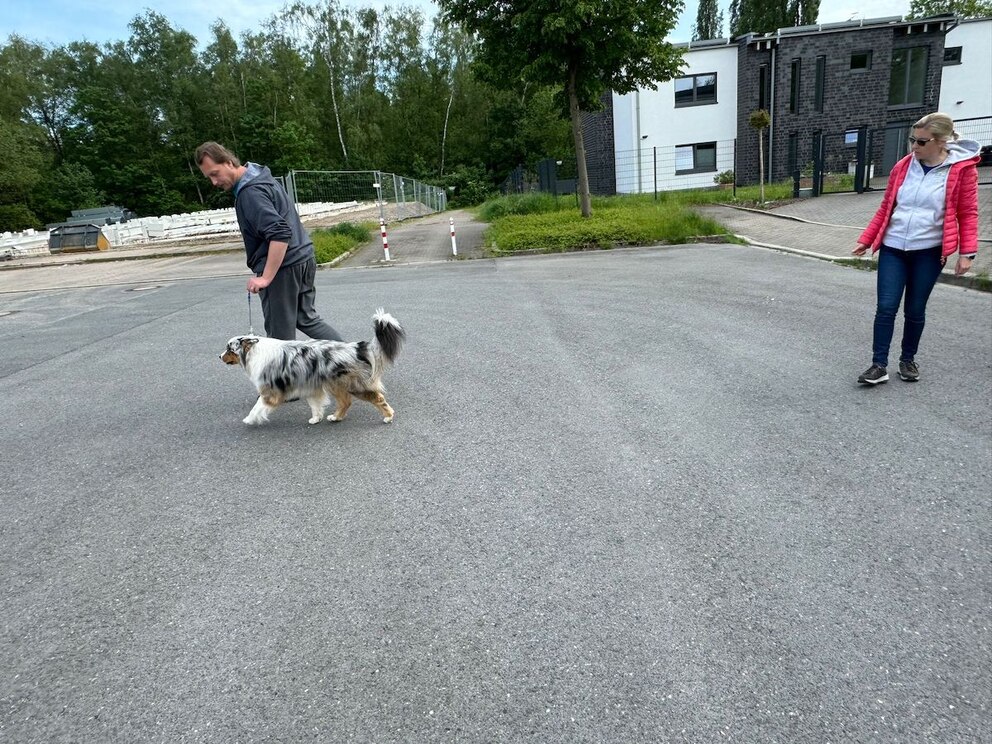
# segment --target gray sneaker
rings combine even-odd
[[[889,378],[886,368],[876,364],[871,364],[873,365],[858,377],[858,382],[862,384],[876,385],[877,384],[887,382]]]
[[[918,366],[914,361],[901,361],[899,363],[899,375],[903,381],[918,381],[920,377]]]

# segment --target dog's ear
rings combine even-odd
[[[247,336],[239,338],[242,355],[243,354],[247,353],[254,345],[258,343],[259,338],[254,336]]]

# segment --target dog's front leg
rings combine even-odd
[[[327,397],[323,393],[307,398],[307,401],[311,411],[311,418],[307,421],[311,424],[316,424],[322,421],[323,417],[323,413],[327,402]]]
[[[268,415],[272,408],[264,402],[260,395],[247,417],[243,418],[243,423],[250,425],[257,425],[264,424],[268,419]]]

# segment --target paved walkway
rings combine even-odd
[[[883,195],[882,190],[863,193],[831,194],[799,201],[767,211],[743,209],[723,206],[700,206],[697,211],[715,220],[732,232],[755,244],[830,258],[850,258],[857,239],[879,206]],[[979,253],[969,274],[992,273],[992,186],[979,186]],[[953,259],[945,270],[945,275],[953,275]]]

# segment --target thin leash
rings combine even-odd
[[[254,336],[254,333],[252,321],[252,307],[251,300],[252,294],[250,291],[247,293],[248,299],[248,308],[249,330],[249,335]]]

